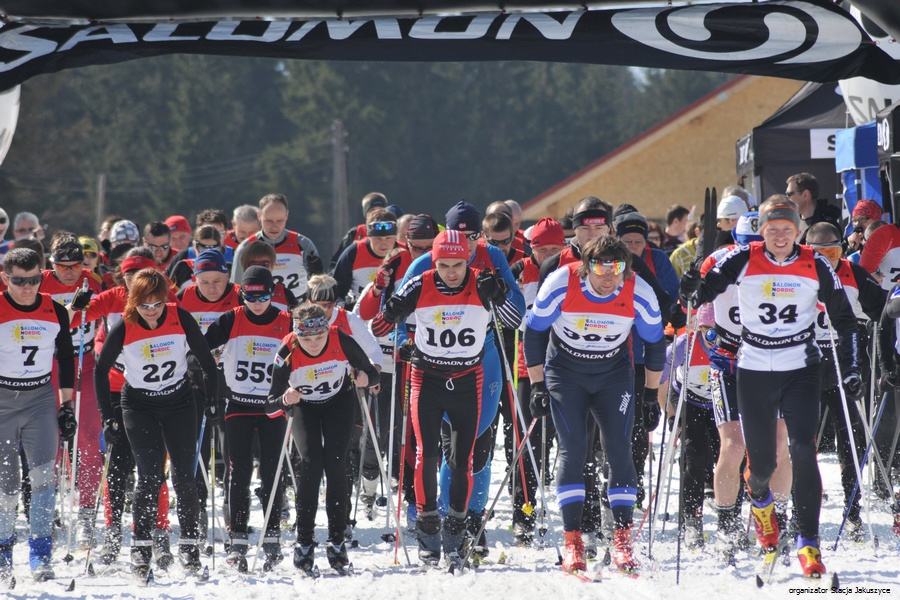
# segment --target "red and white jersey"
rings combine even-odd
[[[715,316],[715,329],[719,345],[729,351],[735,353],[740,344],[743,327],[741,323],[739,311],[739,290],[737,285],[730,285],[725,291],[717,296],[712,302]],[[703,262],[700,269],[701,275],[705,275],[716,263],[733,249],[735,245],[730,245],[718,249],[708,256]]]
[[[889,290],[900,281],[900,247],[894,247],[886,252],[878,267],[878,271],[884,276],[880,284],[884,289]]]
[[[860,256],[859,264],[870,273],[880,272],[883,276],[881,286],[889,292],[896,283],[900,282],[900,228],[895,224],[877,228],[867,239],[865,246]]]
[[[690,398],[696,403],[706,405],[711,403],[710,376],[710,362],[709,355],[704,346],[704,342],[698,331],[694,338],[688,369],[687,392]],[[684,374],[686,364],[682,363],[676,370],[675,377],[677,382],[683,386],[685,385]]]
[[[857,281],[849,261],[846,259],[840,259],[835,271],[843,287],[855,316],[860,320],[867,320],[868,317],[863,310],[859,300],[859,289]],[[816,339],[818,344],[822,347],[831,347],[831,337],[828,331],[828,319],[823,305],[818,304],[819,312],[816,321]]]
[[[165,318],[156,329],[150,330],[136,324],[125,324],[125,337],[121,357],[126,382],[133,388],[152,393],[165,391],[182,382],[187,372],[187,363],[186,356],[189,349],[185,333],[182,327],[176,303],[167,303]]]
[[[344,353],[339,340],[339,328],[330,326],[326,346],[320,355],[316,357],[310,357],[298,348],[293,348],[291,355],[291,373],[289,377],[289,382],[292,387],[300,392],[302,401],[315,403],[324,402],[339,392],[345,384],[350,371],[349,361]],[[293,333],[282,340],[286,344],[293,344]]]
[[[802,368],[808,364],[809,342],[813,340],[817,309],[819,285],[813,250],[807,246],[800,246],[800,255],[790,263],[782,265],[776,264],[765,255],[763,242],[754,242],[750,244],[750,257],[739,282],[739,303],[740,317],[744,328],[742,345],[738,355],[738,366],[743,369],[767,371],[788,371]]]
[[[567,288],[565,297],[560,306],[560,315],[553,323],[552,330],[563,349],[577,357],[586,358],[596,358],[620,348],[628,338],[635,319],[635,277],[624,280],[616,298],[600,304],[586,296],[582,288],[582,279],[577,273],[580,263],[571,263],[565,266],[568,272]]]
[[[4,294],[0,293],[0,338],[3,342],[4,348],[3,357],[0,361],[0,387],[16,390],[33,389],[50,382],[56,347],[56,340],[61,328],[52,299],[49,294],[39,293],[38,297],[40,304],[36,310],[27,312],[19,310],[7,298]]]
[[[271,304],[281,311],[288,311],[289,309],[287,296],[285,292],[285,286],[281,283],[277,283],[276,282],[271,300]]]
[[[470,270],[467,283],[460,293],[450,296],[440,293],[435,284],[435,269],[422,273],[422,287],[415,312],[416,320],[416,333],[414,342],[424,361],[440,368],[470,367],[479,363],[483,352],[490,315],[483,305],[477,293],[474,270]]]
[[[216,321],[223,314],[239,306],[238,285],[231,283],[227,283],[228,288],[224,295],[216,302],[209,302],[199,298],[197,285],[191,285],[185,288],[181,298],[181,307],[190,312],[200,327],[201,332],[205,334],[210,325]]]
[[[518,280],[519,286],[523,294],[525,304],[528,310],[533,305],[538,293],[540,276],[540,268],[534,261],[533,257],[527,257],[523,259],[523,268]],[[523,332],[525,328],[524,318],[520,328]]]
[[[299,233],[292,231],[287,231],[285,240],[274,248],[276,252],[276,261],[272,269],[273,278],[278,283],[283,283],[297,297],[305,294],[308,288],[308,274],[305,266],[304,253],[299,241]],[[248,244],[259,239],[259,235],[255,234],[244,240]]]
[[[246,308],[242,306],[234,309],[235,317],[228,341],[224,345],[220,360],[229,390],[246,403],[264,405],[270,388],[275,356],[282,339],[292,330],[291,316],[282,310],[272,322],[264,325],[254,324],[246,315]]]
[[[98,296],[103,290],[102,278],[88,270],[84,268],[76,284],[69,286],[63,285],[55,275],[55,270],[43,270],[43,279],[39,291],[50,295],[53,300],[61,305],[66,306],[72,302],[75,292],[82,287],[83,281],[87,280],[89,288]],[[73,340],[75,354],[78,355],[82,330],[84,334],[84,352],[89,353],[92,349],[97,326],[97,319],[89,321],[85,324],[78,324],[70,329]]]
[[[365,288],[367,284],[374,282],[377,271],[384,261],[384,257],[380,257],[375,255],[369,246],[366,239],[355,241],[356,248],[352,268],[351,292],[357,296]]]
[[[476,271],[476,272],[487,269],[496,269],[486,245],[482,240],[476,247],[476,249],[467,265]]]

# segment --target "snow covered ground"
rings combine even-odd
[[[777,566],[773,584],[757,590],[754,576],[760,559],[739,553],[737,569],[722,568],[714,551],[715,517],[710,513],[704,519],[709,541],[704,551],[682,553],[679,580],[676,567],[676,537],[671,522],[653,545],[653,561],[647,555],[647,524],[639,536],[636,550],[644,568],[638,579],[611,573],[600,583],[584,583],[559,571],[554,544],[562,543],[561,522],[549,491],[549,532],[545,549],[521,549],[513,546],[510,503],[505,493],[487,530],[491,552],[486,566],[454,576],[438,571],[421,572],[407,566],[401,549],[399,566],[393,566],[393,547],[379,538],[386,531],[383,508],[374,522],[361,519],[356,532],[360,547],[349,551],[357,575],[345,578],[329,575],[323,545],[318,548],[317,563],[324,576],[314,581],[299,578],[291,562],[293,532],[283,532],[285,560],[270,573],[261,573],[262,559],[255,574],[241,575],[226,565],[221,543],[217,543],[216,565],[207,557],[202,561],[210,567],[210,580],[204,583],[185,576],[179,567],[172,567],[169,573],[154,571],[155,583],[151,588],[137,587],[128,571],[128,533],[119,562],[108,568],[97,563],[95,577],[85,577],[85,554],[79,551],[70,566],[62,562],[65,542],[56,546],[54,567],[57,579],[35,584],[27,568],[27,544],[21,543],[15,547],[14,560],[18,583],[10,597],[115,598],[179,598],[216,597],[220,599],[265,600],[311,594],[327,598],[399,599],[476,598],[487,600],[606,598],[650,599],[677,598],[705,599],[784,598],[818,586],[802,577],[795,558],[789,567]],[[827,498],[823,504],[821,533],[823,559],[829,571],[839,573],[842,592],[860,596],[864,588],[895,596],[900,595],[900,545],[891,530],[891,514],[884,502],[873,501],[871,516],[879,546],[842,541],[836,552],[832,549],[843,511],[836,455],[826,453],[820,460]],[[504,474],[503,446],[498,446],[493,472],[495,491]],[[253,525],[257,533],[262,522],[262,510],[254,497]],[[320,544],[325,540],[325,511],[319,513],[317,533]],[[415,541],[407,537],[410,559],[416,564]],[[28,535],[23,517],[17,527],[20,541]],[[173,510],[173,544],[177,537],[176,517]],[[503,550],[507,564],[495,563]],[[65,591],[74,577],[75,591]],[[670,508],[678,505],[673,493]],[[830,585],[830,577],[820,585]]]

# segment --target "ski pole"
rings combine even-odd
[[[201,451],[202,445],[202,441],[204,437],[207,422],[207,418],[204,411],[204,414],[201,421],[201,425],[197,443],[195,456],[194,463],[194,476],[196,477],[198,467],[200,460]]]
[[[393,462],[396,424],[395,420],[396,416],[397,392],[397,371],[399,367],[397,360],[398,346],[398,334],[399,324],[394,324],[393,345],[391,358],[392,364],[390,398],[391,403],[390,412],[390,423],[387,456],[388,461],[386,486],[390,494],[390,489],[391,479],[393,475]],[[386,528],[390,528],[390,515],[386,513]]]
[[[83,374],[83,361],[85,345],[84,343],[85,331],[85,322],[87,306],[81,312],[81,322],[79,326],[80,339],[79,344],[77,378],[75,396],[75,415],[76,427],[80,420],[81,393]],[[78,463],[78,441],[79,437],[77,428],[72,445],[72,452],[71,467],[69,472],[70,478],[68,489],[69,493],[74,495],[75,487],[77,481]],[[71,553],[72,531],[75,527],[75,520],[77,516],[77,511],[73,511],[71,525],[67,532],[67,548],[66,557],[70,557]],[[84,278],[81,289],[86,294],[88,290],[88,279]]]
[[[691,335],[693,322],[692,316],[693,304],[693,300],[687,300],[686,305],[687,318],[686,321],[686,348],[683,381],[687,382],[689,379],[689,360],[693,347],[693,340]],[[664,459],[665,468],[668,469],[668,479],[666,495],[667,501],[665,510],[667,511],[669,493],[671,488],[671,469],[674,458],[676,445],[674,433],[673,436],[673,442],[667,450]],[[676,423],[680,422],[681,413],[686,399],[687,386],[683,385],[676,408],[674,422]],[[656,526],[656,514],[651,524],[651,536],[654,535],[654,529]]]
[[[62,472],[61,477],[62,489],[60,493],[61,511],[61,523],[68,523],[68,514],[71,502],[69,482],[69,475],[71,468],[71,464],[69,450],[69,444],[67,440],[63,442]],[[75,559],[71,553],[71,522],[67,528],[67,551],[63,558],[64,562],[68,563]]]
[[[885,398],[882,402],[874,422],[873,437],[868,444],[861,463],[866,464],[869,454],[874,447],[875,441],[874,436],[880,424],[886,402],[887,393],[885,393]],[[851,492],[850,501],[845,509],[843,516],[832,551],[836,551],[844,526],[849,515],[849,509],[859,489],[859,481],[857,480],[854,485],[853,491]]]
[[[264,517],[264,529],[260,536],[255,550],[253,563],[250,572],[255,572],[258,559],[265,535],[265,529],[269,521],[274,502],[276,486],[280,484],[280,480],[282,469],[292,430],[293,416],[293,409],[291,408],[285,411],[291,413],[287,420],[285,433],[282,445],[281,452],[270,492],[266,510]]]
[[[405,459],[406,447],[408,442],[407,433],[407,423],[409,411],[411,365],[406,362],[406,372],[404,386],[404,394],[403,403],[401,407],[403,422],[401,434],[401,442],[399,454],[399,463],[398,471],[399,480],[398,487],[396,519],[398,523],[400,522],[404,481]],[[398,556],[400,540],[398,535],[395,539],[394,557],[393,564],[399,564]]]
[[[358,506],[362,483],[364,468],[364,460],[367,441],[368,431],[364,423],[361,423],[362,431],[358,448],[359,448],[359,458],[358,475],[356,481],[356,490],[353,515],[350,523],[354,530],[357,520],[357,516]]]
[[[368,394],[358,391],[357,396],[365,418],[364,424],[368,427],[376,452],[380,457],[380,452],[378,446],[378,441],[375,435],[375,430],[370,412],[364,397]],[[411,567],[411,562],[406,547],[404,535],[398,518],[395,519],[397,537],[399,537],[404,549],[406,555],[407,565]],[[394,514],[392,495],[389,494],[387,498],[388,502],[388,510],[389,514]],[[379,460],[378,463],[382,477],[386,476],[385,468],[383,462]]]
[[[215,538],[216,516],[216,504],[215,500],[216,486],[216,459],[215,452],[217,427],[214,425],[210,429],[210,459],[211,463],[210,470],[210,492],[209,492],[211,508],[211,522],[209,527],[211,539],[212,557],[212,566],[215,570]],[[264,526],[264,530],[268,526],[267,520]]]
[[[104,459],[100,482],[98,488],[94,504],[94,510],[91,528],[93,529],[98,514],[101,501],[103,488],[107,481],[109,464],[113,448],[113,444],[107,444],[107,448],[104,455]],[[87,551],[85,569],[84,575],[88,575],[92,572],[91,555],[92,549],[94,544],[93,543],[88,546]],[[113,425],[115,430],[119,429],[117,423]]]
[[[503,479],[487,511],[480,527],[473,539],[479,539],[492,515],[501,495],[515,468],[515,463],[522,454],[528,442],[528,438],[532,432],[539,418],[533,418],[528,428],[524,437],[517,448],[512,462],[507,469]],[[463,561],[461,568],[465,568],[468,564],[475,550],[475,545],[471,544]]]
[[[822,312],[826,317],[826,322],[832,346],[832,351],[835,363],[835,370],[837,378],[837,386],[840,394],[849,443],[850,447],[857,479],[857,485],[862,485],[862,474],[853,433],[853,429],[850,417],[849,408],[843,385],[843,379],[837,349],[837,342],[834,330],[827,312]],[[870,538],[873,542],[874,547],[874,535],[871,522],[871,505],[867,497],[866,500],[866,517]]]

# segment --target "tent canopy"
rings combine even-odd
[[[779,0],[651,7],[643,2],[636,8],[611,7],[611,0],[575,7],[537,10],[546,4],[528,0],[499,7],[472,0],[431,2],[403,0],[306,1],[272,0],[0,0],[7,24],[0,28],[0,89],[7,89],[35,75],[80,66],[112,63],[169,53],[190,53],[326,60],[436,61],[477,61],[520,60],[589,63],[754,74],[822,82],[861,76],[887,83],[900,83],[900,64],[881,49],[846,11],[824,0]]]

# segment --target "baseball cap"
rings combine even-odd
[[[429,214],[420,214],[413,217],[409,225],[407,233],[407,239],[414,240],[426,240],[436,238],[439,231],[439,227],[436,221]]]
[[[458,230],[451,230],[449,229],[441,232],[436,236],[432,250],[432,260],[447,259],[453,260],[458,259],[468,261],[469,257],[468,246],[464,237]]]
[[[115,223],[111,229],[110,238],[111,242],[124,242],[137,243],[140,238],[140,234],[136,224],[129,220],[122,220]]]
[[[531,242],[532,247],[538,247],[550,245],[556,245],[565,246],[565,237],[563,229],[559,222],[551,218],[541,218],[533,227],[531,231]]]
[[[189,222],[184,216],[178,215],[172,215],[165,220],[165,223],[169,228],[171,232],[182,232],[190,234],[193,232]]]
[[[217,250],[212,249],[202,251],[197,257],[194,262],[194,267],[193,271],[194,275],[205,272],[217,272],[228,273],[229,271],[224,255]]]
[[[748,211],[748,207],[744,200],[737,196],[727,196],[717,205],[717,219],[721,219],[725,218],[732,219],[736,219]]]
[[[462,200],[448,211],[445,216],[446,228],[451,230],[481,232],[481,213],[472,205]]]
[[[260,294],[258,295],[272,294],[274,290],[274,279],[270,271],[264,267],[257,265],[252,265],[245,270],[242,277],[241,286],[243,294]]]

